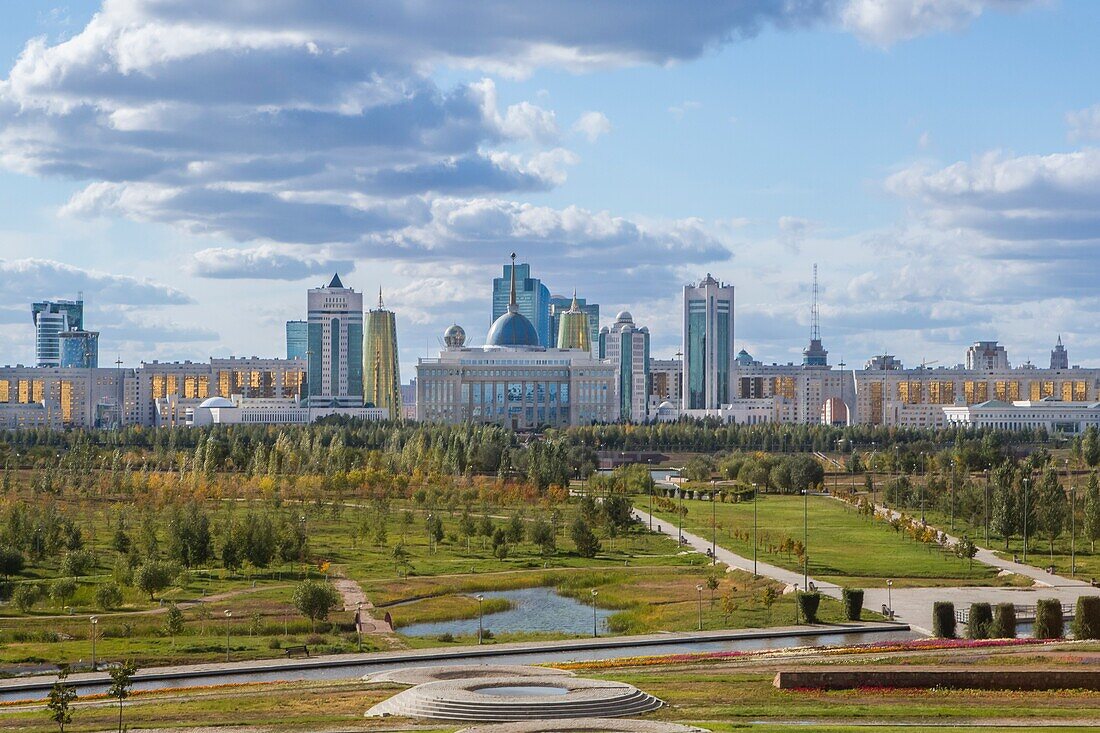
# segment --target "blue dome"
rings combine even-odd
[[[540,345],[537,333],[534,327],[527,318],[515,310],[510,309],[499,317],[492,325],[486,338],[486,346],[509,347],[536,347]]]

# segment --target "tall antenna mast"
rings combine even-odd
[[[819,315],[818,304],[818,287],[817,264],[813,263],[813,270],[812,305],[811,310],[811,332],[810,337],[812,341],[820,340]]]

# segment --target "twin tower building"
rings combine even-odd
[[[326,286],[309,290],[307,296],[308,320],[286,322],[287,359],[300,358],[306,361],[306,400],[309,407],[350,408],[371,405],[388,410],[391,417],[401,417],[401,397],[395,314],[385,308],[380,289],[377,308],[364,312],[362,294],[344,286],[337,273]]]

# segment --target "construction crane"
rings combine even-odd
[[[921,370],[925,370],[932,365],[939,364],[941,360],[928,360],[922,359],[921,364]]]

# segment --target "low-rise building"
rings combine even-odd
[[[942,408],[948,425],[970,428],[981,428],[1012,431],[1045,429],[1049,434],[1080,435],[1090,426],[1100,428],[1100,402],[1068,402],[1050,398],[1037,401],[1028,400],[1008,402],[997,400],[990,400],[974,405],[955,405]]]

